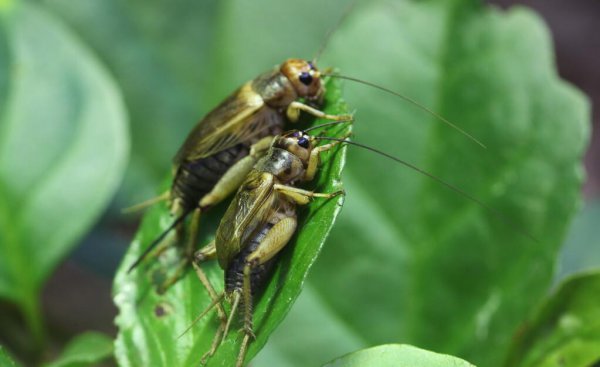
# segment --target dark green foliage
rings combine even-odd
[[[350,148],[343,178],[347,192],[344,209],[312,271],[298,304],[258,357],[255,365],[300,366],[317,365],[351,351],[388,343],[404,343],[460,357],[481,366],[502,366],[509,354],[524,365],[551,365],[553,356],[570,354],[579,329],[575,328],[574,340],[552,322],[572,312],[590,328],[598,317],[577,305],[598,303],[585,276],[570,281],[542,310],[534,311],[549,290],[560,245],[580,203],[579,192],[583,176],[581,160],[589,135],[589,107],[583,95],[557,77],[550,37],[544,23],[524,7],[501,11],[472,0],[362,2],[334,35],[318,65],[338,67],[342,72],[399,91],[436,111],[487,144],[485,150],[413,106],[365,86],[344,82],[343,95],[351,111],[356,111],[355,139],[396,155],[466,191],[502,213],[502,218],[425,177],[368,152]],[[154,195],[179,144],[197,120],[243,82],[289,57],[312,57],[326,33],[343,12],[343,2],[254,0],[148,2],[140,0],[46,0],[35,3],[0,0],[0,296],[20,305],[36,337],[43,338],[37,296],[43,282],[107,204],[123,170],[127,148],[124,109],[110,72],[121,90],[131,120],[132,156],[116,205],[125,206]],[[179,340],[175,338],[209,302],[191,271],[162,298],[154,294],[152,276],[169,267],[175,252],[157,262],[150,261],[128,277],[121,271],[115,279],[116,300],[121,308],[116,355],[122,365],[192,365],[208,347],[217,322],[209,316]],[[249,357],[257,353],[299,294],[306,272],[317,256],[339,208],[334,201],[314,203],[302,212],[305,225],[283,259],[257,306],[258,340],[251,346]],[[129,265],[142,245],[150,242],[170,221],[163,204],[150,210],[121,268]],[[326,181],[337,185],[343,160],[341,151],[321,173],[314,187],[327,191]],[[229,366],[237,354],[237,334],[234,330],[211,363]],[[202,244],[212,235],[224,205],[203,217]],[[599,335],[585,331],[592,342],[578,344],[580,356],[592,354]],[[335,112],[341,96],[338,84],[329,91],[330,108]],[[214,284],[222,283],[222,273],[214,265],[209,272]],[[529,315],[536,315],[516,342],[512,341]],[[370,357],[371,348],[342,358]],[[599,266],[588,257],[578,263],[587,268]],[[548,353],[550,359],[537,363],[537,355]]]
[[[37,343],[43,340],[43,329],[38,301],[40,289],[54,268],[90,228],[107,205],[116,190],[124,171],[129,147],[125,113],[120,93],[106,71],[86,48],[58,21],[37,6],[26,2],[8,2],[0,6],[0,184],[0,296],[17,304],[23,312]]]

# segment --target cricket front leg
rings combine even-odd
[[[334,142],[319,146],[314,148],[311,152],[308,163],[304,179],[305,181],[309,181],[313,180],[313,179],[316,174],[318,167],[320,163],[320,154],[331,149],[336,146],[342,143],[342,141],[332,141]],[[347,139],[351,134],[350,132],[347,133],[339,139],[343,140]]]
[[[300,111],[303,111],[312,115],[319,118],[335,121],[351,121],[353,118],[353,116],[349,114],[334,115],[328,114],[324,112],[303,103],[297,101],[293,101],[288,107],[286,111],[286,115],[291,122],[295,122],[299,119]]]
[[[275,190],[285,195],[292,200],[297,204],[301,205],[305,205],[309,203],[312,199],[316,197],[321,198],[331,198],[336,196],[345,194],[345,190],[339,190],[332,193],[316,193],[311,191],[298,188],[291,186],[284,185],[280,184],[274,184],[273,186]]]

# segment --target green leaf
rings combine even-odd
[[[408,345],[391,344],[387,345],[382,345],[358,351],[339,358],[323,366],[326,367],[362,367],[367,366],[390,367],[471,367],[474,365],[455,357],[431,352]]]
[[[19,304],[37,338],[41,338],[41,324],[37,301],[39,289],[58,262],[66,255],[102,212],[118,185],[124,170],[128,148],[125,113],[119,93],[110,77],[93,56],[63,25],[36,5],[24,1],[4,6],[0,19],[0,95],[0,295]]]
[[[208,109],[213,106],[216,97],[210,87],[211,71],[209,67],[213,56],[215,24],[219,18],[215,14],[220,2],[181,0],[171,1],[168,7],[163,3],[134,0],[83,0],[79,1],[59,0],[42,1],[73,28],[93,48],[114,74],[122,89],[131,120],[132,156],[126,175],[124,187],[126,198],[130,203],[143,200],[151,195],[166,171],[170,168],[171,159],[189,130]]]
[[[46,365],[46,367],[77,367],[96,366],[101,362],[111,356],[113,352],[113,343],[112,339],[105,335],[97,332],[87,332],[78,336],[71,341],[69,343],[59,358],[55,361]]]
[[[3,346],[0,346],[0,367],[15,367],[19,366],[12,358],[7,352]],[[0,9],[2,5],[0,1]]]
[[[600,302],[600,271],[593,271],[572,276],[565,281],[552,296],[547,299],[531,320],[516,335],[506,366],[567,367],[587,367],[597,365],[600,361],[600,310],[598,306]]]
[[[154,280],[155,273],[173,265],[173,254],[169,252],[162,256],[159,263],[151,261],[149,266],[142,266],[132,273],[127,275],[127,269],[153,239],[172,222],[166,205],[157,205],[146,214],[136,237],[127,254],[115,280],[115,302],[121,311],[116,322],[120,329],[116,344],[116,357],[122,366],[156,365],[197,366],[201,355],[208,350],[218,324],[216,316],[206,317],[180,338],[177,338],[210,303],[210,299],[194,272],[190,271],[163,295],[156,293]],[[299,208],[299,228],[296,235],[283,251],[263,294],[255,301],[254,322],[257,339],[250,345],[247,360],[251,359],[266,342],[268,337],[285,316],[301,290],[307,272],[316,258],[326,238],[341,207],[341,200],[314,200],[311,204]],[[344,165],[344,147],[325,155],[317,178],[306,186],[317,192],[332,192],[341,189],[340,173]],[[242,338],[240,333],[232,331],[207,366],[229,366],[235,364]],[[347,113],[345,104],[342,100],[338,82],[327,83],[326,107],[325,111],[332,114]],[[203,222],[213,222],[201,230],[201,243],[205,244],[214,236],[216,221],[222,216],[218,209],[202,216]],[[206,268],[210,279],[218,291],[223,289],[223,271],[214,264]],[[341,136],[346,127],[340,127],[334,136]],[[313,125],[324,121],[314,121]]]
[[[589,107],[584,96],[559,79],[555,69],[549,34],[541,20],[530,11],[519,7],[506,12],[467,0],[406,2],[396,6],[372,5],[361,7],[334,36],[327,59],[346,73],[399,91],[429,107],[483,141],[488,147],[484,150],[430,116],[398,100],[360,86],[346,85],[348,103],[356,111],[356,139],[401,157],[474,196],[502,213],[503,219],[428,178],[366,152],[350,149],[344,181],[348,193],[345,209],[308,280],[323,301],[354,334],[362,337],[364,347],[375,344],[402,342],[464,358],[481,366],[498,366],[504,359],[513,331],[547,291],[558,252],[571,219],[579,206],[583,171],[581,159],[589,137]],[[522,234],[520,228],[536,238],[537,242]]]
[[[269,341],[252,362],[255,366],[275,366],[282,367],[305,366],[316,366],[341,355],[346,354],[350,350],[359,350],[364,344],[361,335],[350,329],[338,316],[335,310],[328,308],[308,281],[289,313],[281,324],[270,337]]]
[[[586,202],[583,209],[574,220],[569,232],[569,234],[561,251],[558,269],[559,270],[555,277],[555,280],[563,280],[566,276],[583,271],[600,268],[600,239],[597,235],[598,231],[598,223],[600,223],[600,200],[593,200]]]

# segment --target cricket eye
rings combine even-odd
[[[298,140],[298,145],[306,149],[307,148],[309,147],[309,140],[305,137],[303,137]]]
[[[311,84],[313,80],[313,77],[307,72],[301,72],[299,76],[300,83],[301,82],[307,86]]]

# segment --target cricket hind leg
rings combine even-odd
[[[196,274],[201,283],[205,288],[211,299],[211,302],[207,308],[195,318],[185,331],[180,336],[184,335],[200,320],[214,308],[216,308],[220,324],[215,333],[209,350],[203,354],[200,360],[201,365],[206,364],[208,359],[214,354],[224,338],[224,333],[228,321],[227,316],[222,304],[226,294],[223,292],[217,294],[206,274],[201,268],[201,264],[205,262],[216,258],[216,249],[214,241],[195,253],[192,263]]]
[[[202,197],[199,203],[199,208],[205,208],[213,206],[233,194],[241,185],[258,160],[266,154],[274,138],[273,136],[268,136],[261,139],[250,147],[249,154],[232,165],[217,182],[211,191]]]
[[[221,178],[217,181],[212,190],[202,197],[197,204],[196,210],[194,209],[189,236],[184,249],[184,257],[176,266],[174,274],[167,279],[159,288],[159,292],[165,292],[172,285],[179,280],[188,267],[189,263],[193,260],[193,255],[198,236],[198,232],[201,212],[217,204],[235,192],[241,184],[258,159],[264,156],[274,138],[273,136],[268,136],[261,139],[250,147],[250,151],[248,155],[237,162],[230,167]]]
[[[196,274],[200,281],[207,291],[212,301],[211,305],[205,312],[209,310],[213,304],[216,309],[220,324],[213,338],[210,349],[202,355],[200,362],[204,365],[207,361],[216,351],[216,350],[226,335],[228,320],[224,309],[221,303],[224,297],[224,293],[218,294],[215,290],[207,276],[200,266],[203,262],[215,259],[216,257],[216,249],[214,241],[213,242],[195,253],[192,264],[195,270]]]
[[[137,212],[145,209],[153,205],[162,201],[166,201],[170,199],[170,191],[166,191],[156,197],[146,200],[142,202],[122,209],[122,213],[129,214]]]
[[[253,293],[256,289],[257,285],[253,278],[256,274],[252,272],[258,267],[269,263],[287,244],[295,232],[297,225],[297,221],[295,217],[285,217],[271,227],[259,244],[246,258],[244,262],[243,273],[243,278],[241,294],[244,315],[242,332],[244,336],[236,364],[236,367],[243,366],[248,347],[251,341],[256,338],[253,329]]]
[[[165,292],[175,283],[181,278],[187,269],[189,263],[193,261],[195,245],[197,241],[200,219],[202,211],[201,208],[196,208],[193,212],[189,234],[184,246],[182,258],[178,261],[174,271],[164,282],[159,285],[158,290],[161,294]],[[185,238],[183,228],[179,228],[176,236],[181,239],[181,238]]]

